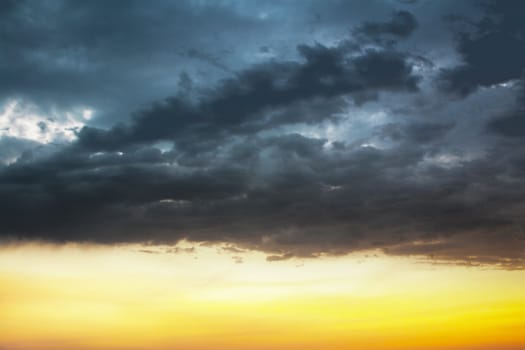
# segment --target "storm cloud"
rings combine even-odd
[[[454,8],[454,2],[370,2],[365,5],[349,2],[235,2],[219,5],[214,2],[159,2],[154,7],[143,2],[85,3],[45,1],[39,2],[8,2],[0,8],[1,37],[0,73],[4,78],[0,94],[0,236],[5,240],[30,239],[68,242],[126,243],[131,242],[174,244],[181,240],[226,243],[234,247],[268,252],[268,261],[377,249],[389,254],[421,256],[461,264],[490,264],[510,269],[525,267],[525,159],[524,142],[521,23],[522,5],[509,1],[470,3]]]

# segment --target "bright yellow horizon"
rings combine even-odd
[[[516,350],[525,348],[525,271],[511,271],[448,265],[432,265],[415,259],[357,254],[341,257],[325,257],[314,259],[267,262],[264,254],[255,252],[237,252],[224,246],[196,246],[190,249],[189,242],[183,242],[176,253],[166,251],[166,247],[54,245],[30,243],[0,247],[0,349],[16,350],[139,349],[185,349],[190,350],[225,349],[327,349],[388,350],[393,349]]]

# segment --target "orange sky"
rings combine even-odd
[[[148,247],[149,254],[137,246],[91,246],[69,245],[61,246],[29,244],[0,247],[0,349],[225,349],[479,349],[525,349],[525,272],[423,263],[415,259],[357,255],[274,262],[267,262],[263,254],[254,252],[230,253],[221,246],[198,246],[193,250],[167,254],[164,247]],[[189,248],[191,244],[184,242],[181,247]]]

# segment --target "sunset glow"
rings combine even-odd
[[[525,323],[525,272],[521,271],[504,271],[471,267],[435,265],[408,258],[390,258],[371,253],[339,257],[266,262],[264,254],[249,252],[231,254],[221,246],[192,246],[187,242],[181,245],[188,252],[166,253],[163,247],[120,246],[109,248],[97,246],[25,244],[3,248],[0,255],[0,342],[10,349],[174,349],[246,349],[291,349],[349,349],[349,344],[360,349],[487,349],[497,345],[498,349],[521,349],[525,344],[523,330]]]

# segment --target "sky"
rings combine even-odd
[[[525,27],[525,3],[517,0],[284,0],[102,1],[2,0],[0,12],[0,350],[59,349],[398,349],[515,350],[524,348],[525,292]]]

